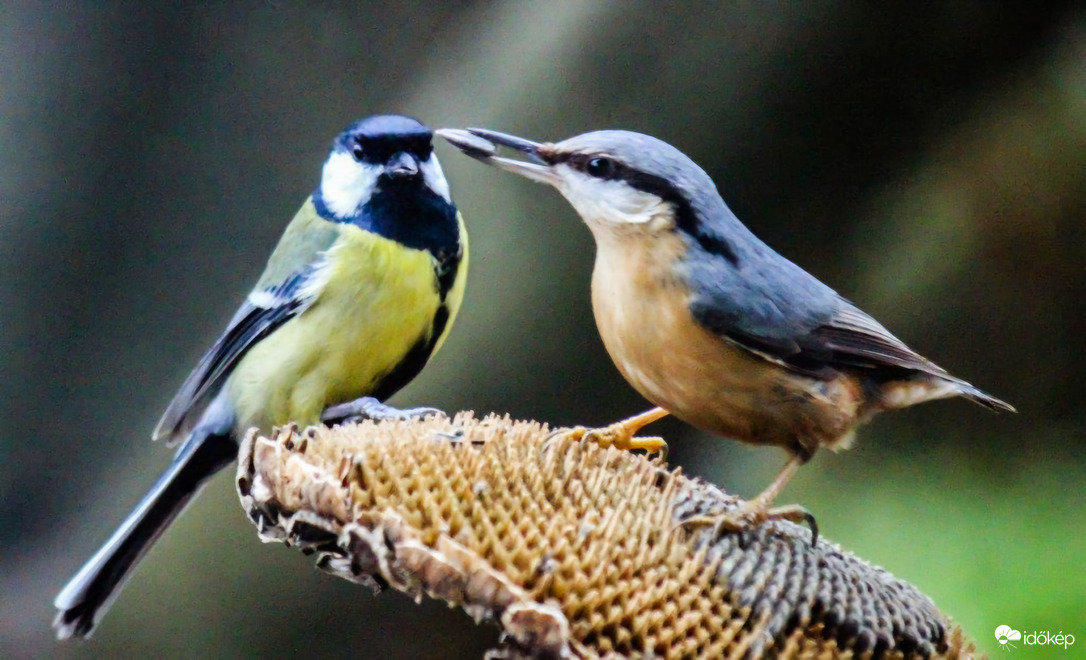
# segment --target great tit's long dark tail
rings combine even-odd
[[[116,598],[132,571],[150,547],[212,476],[236,459],[238,447],[230,436],[213,434],[197,429],[186,440],[169,466],[137,506],[99,551],[92,557],[55,598],[54,605],[59,610],[53,625],[60,640],[72,637],[87,638]]]

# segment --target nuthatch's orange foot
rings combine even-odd
[[[362,397],[358,399],[329,407],[323,411],[321,418],[322,422],[329,425],[339,425],[370,420],[374,421],[395,420],[405,421],[425,418],[431,416],[445,416],[444,412],[436,408],[424,407],[405,409],[400,409],[384,404],[372,397]]]
[[[569,438],[578,441],[590,441],[604,448],[611,447],[626,451],[639,449],[660,455],[662,461],[666,462],[668,445],[661,437],[636,437],[637,433],[646,425],[667,416],[669,413],[661,408],[655,408],[644,413],[623,420],[605,427],[590,429],[578,426],[568,430],[556,432],[553,437]]]
[[[652,453],[658,453],[666,459],[668,448],[667,442],[660,437],[635,437],[621,422],[607,427],[590,429],[579,426],[568,430],[562,435],[576,441],[591,442],[604,448],[613,447],[620,450],[630,451],[639,449]]]
[[[697,516],[682,521],[679,526],[712,526],[714,539],[723,532],[732,533],[743,533],[750,531],[771,520],[783,520],[802,525],[806,523],[811,528],[811,548],[816,546],[818,538],[818,527],[815,517],[805,508],[796,504],[770,508],[765,501],[755,498],[733,510],[716,516]]]

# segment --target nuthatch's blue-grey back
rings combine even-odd
[[[597,441],[628,447],[663,448],[662,440],[632,438],[643,425],[669,413],[705,431],[751,443],[781,446],[791,459],[771,486],[744,507],[715,522],[739,530],[769,517],[814,520],[800,507],[768,508],[795,470],[821,447],[847,448],[857,425],[881,411],[959,395],[994,409],[1013,411],[1013,407],[956,378],[907,347],[871,317],[754,236],[729,210],[707,173],[675,147],[648,135],[618,130],[593,131],[555,144],[542,144],[493,131],[446,129],[438,132],[465,153],[494,166],[555,187],[570,202],[590,229],[598,246],[591,287],[595,318],[606,348],[625,378],[658,409],[591,433]],[[513,148],[533,162],[499,157],[497,145]]]

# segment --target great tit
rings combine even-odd
[[[211,476],[236,460],[239,439],[253,426],[267,433],[275,425],[421,414],[432,410],[397,411],[380,403],[411,381],[443,343],[462,303],[468,262],[468,235],[432,146],[432,131],[415,119],[384,114],[354,122],[334,139],[319,184],[287,227],[258,282],[219,337],[180,388],[155,429],[153,438],[181,444],[171,464],[115,533],[54,599],[58,612],[54,625],[59,638],[89,636],[143,555]]]
[[[658,408],[603,429],[576,431],[606,445],[653,450],[667,448],[660,438],[633,438],[644,425],[670,414],[708,432],[754,444],[780,446],[790,454],[785,466],[768,488],[740,508],[706,521],[730,530],[745,530],[773,517],[810,523],[813,541],[818,536],[812,514],[797,505],[769,508],[790,477],[820,448],[847,449],[857,426],[881,411],[959,395],[995,410],[1014,411],[1012,406],[977,389],[914,352],[869,315],[755,237],[726,206],[709,175],[678,149],[652,136],[621,130],[596,131],[546,145],[485,129],[444,129],[437,132],[467,154],[490,165],[553,186],[570,202],[594,235],[597,251],[592,280],[592,302],[597,325],[608,352],[627,381]],[[498,146],[509,147],[533,162],[497,157]]]

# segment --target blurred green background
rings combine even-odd
[[[171,456],[148,435],[170,397],[254,281],[285,223],[314,186],[331,137],[355,118],[379,112],[410,113],[435,126],[479,125],[547,141],[609,126],[652,133],[682,148],[712,175],[730,206],[760,237],[870,312],[919,352],[1019,408],[1019,415],[994,415],[964,401],[938,402],[883,417],[863,429],[852,452],[818,455],[782,496],[814,510],[826,536],[921,588],[992,652],[995,627],[1072,632],[1086,651],[1086,411],[1083,382],[1086,359],[1086,11],[1072,3],[739,3],[659,5],[651,2],[439,3],[417,9],[397,1],[309,7],[271,0],[247,7],[149,9],[140,5],[3,3],[0,11],[0,274],[0,657],[368,655],[374,657],[479,657],[497,633],[435,602],[417,606],[397,592],[378,595],[318,572],[296,551],[260,544],[236,501],[231,475],[222,474],[152,551],[89,644],[55,644],[50,629],[52,596],[129,511]],[[437,146],[472,237],[472,270],[463,312],[444,350],[394,403],[501,412],[563,424],[603,424],[648,407],[615,371],[596,334],[588,300],[593,241],[570,207],[553,191],[492,170]],[[720,441],[668,420],[655,428],[670,441],[673,463],[741,495],[756,494],[781,466],[782,452]]]

